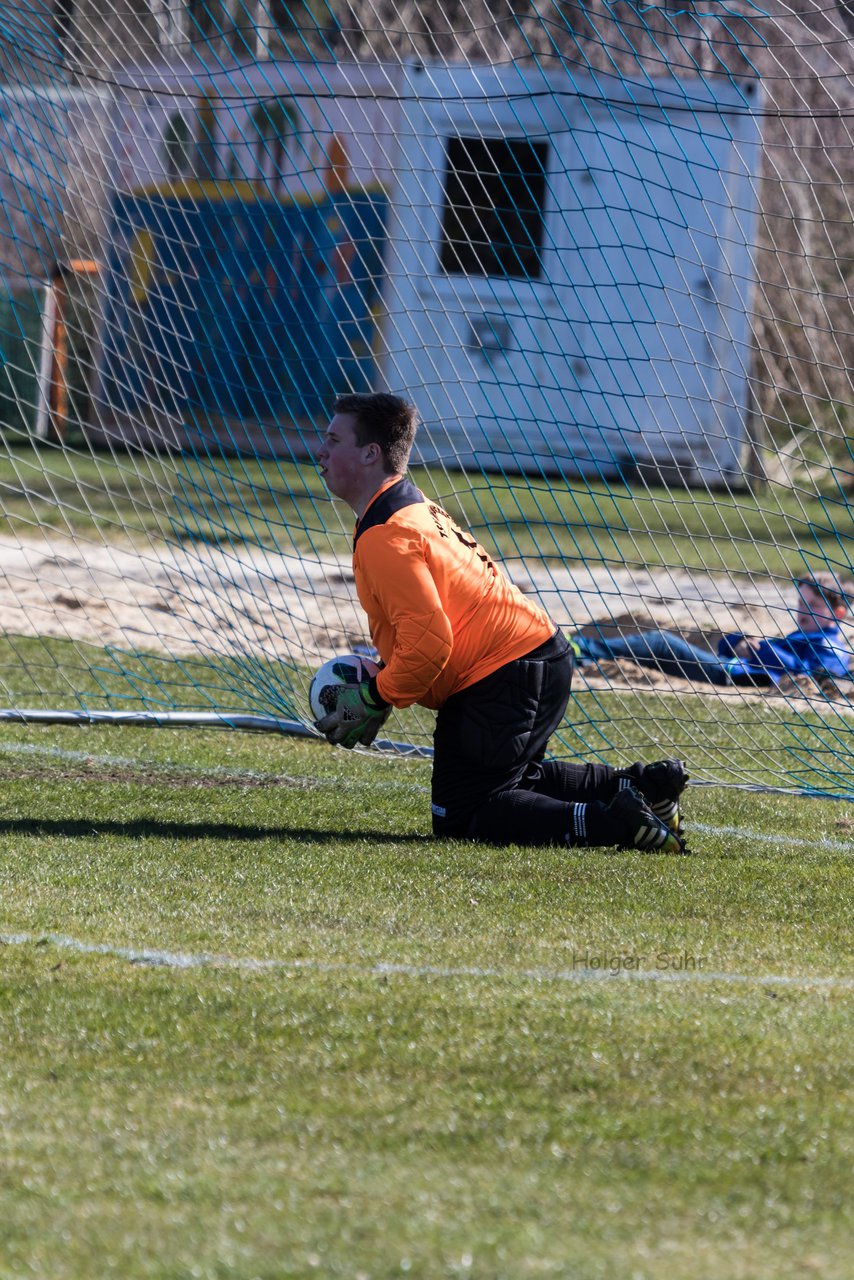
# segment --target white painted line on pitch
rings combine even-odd
[[[521,980],[548,983],[623,982],[730,984],[854,989],[854,976],[755,974],[697,969],[645,970],[605,967],[558,970],[419,965],[389,962],[361,965],[350,962],[327,962],[301,959],[287,960],[175,952],[160,949],[132,948],[85,942],[62,934],[0,933],[0,945],[15,946],[22,945],[51,946],[86,955],[97,955],[126,960],[134,964],[181,969],[224,969],[248,972],[280,971],[285,972],[349,973],[359,976],[396,976],[417,978]]]
[[[107,754],[98,755],[82,750],[72,750],[43,744],[21,743],[0,743],[0,754],[41,756],[70,763],[81,763],[99,766],[141,768],[153,771],[164,771],[175,770],[185,774],[212,775],[224,774],[230,777],[243,777],[250,779],[279,776],[265,773],[259,770],[234,769],[226,765],[199,766],[190,764],[186,765],[175,761],[152,759],[145,757],[130,757]]]
[[[689,836],[693,832],[715,835],[728,835],[754,842],[796,847],[805,847],[822,850],[828,850],[854,854],[854,842],[836,840],[829,838],[813,838],[763,833],[731,826],[718,826],[688,821],[686,823],[686,830]]]
[[[146,762],[136,758],[107,755],[96,756],[89,752],[76,750],[70,750],[42,744],[9,742],[0,744],[0,753],[7,754],[41,756],[72,762],[86,762],[114,766],[137,766]]]

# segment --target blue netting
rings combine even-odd
[[[239,9],[211,4],[110,13],[87,26],[67,5],[3,12],[0,33],[7,84],[0,93],[0,262],[6,286],[0,313],[0,468],[6,563],[2,676],[9,706],[248,712],[304,721],[307,672],[324,657],[367,641],[349,570],[349,513],[330,504],[311,461],[333,397],[341,391],[388,387],[412,396],[423,416],[415,474],[570,631],[603,637],[661,628],[712,648],[724,631],[782,635],[793,629],[794,577],[825,572],[845,581],[852,565],[850,238],[850,83],[854,62],[846,9],[814,5],[796,16],[738,4],[521,6],[503,18],[487,3],[443,6],[412,31],[393,4]],[[623,759],[655,745],[689,756],[703,778],[851,792],[851,681],[815,672],[761,691],[711,687],[623,661],[583,666],[562,740],[566,752]],[[427,744],[430,724],[414,715],[395,735]]]

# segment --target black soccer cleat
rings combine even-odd
[[[650,810],[668,826],[674,833],[679,834],[682,828],[679,799],[689,780],[689,775],[683,761],[676,759],[667,759],[647,764],[635,764],[620,774],[620,788],[634,787],[638,790]]]
[[[634,848],[649,852],[660,852],[674,854],[684,854],[687,849],[681,836],[650,808],[638,790],[630,785],[623,787],[605,809],[605,816],[614,833],[612,837],[620,849]]]

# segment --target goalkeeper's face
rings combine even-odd
[[[336,414],[330,422],[317,457],[320,473],[330,493],[356,506],[364,485],[366,464],[365,453],[367,447],[357,444],[354,417],[349,414]]]

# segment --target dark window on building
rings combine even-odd
[[[191,39],[208,39],[225,34],[232,26],[223,0],[188,0],[187,8],[189,19]]]
[[[478,138],[460,137],[448,139],[440,254],[441,268],[445,273],[532,279],[540,277],[544,230],[544,212],[549,144],[522,138]]]
[[[74,0],[54,0],[53,11],[54,28],[59,45],[62,62],[68,64],[73,61],[74,49]]]
[[[172,181],[192,175],[193,167],[194,142],[190,127],[180,112],[175,112],[165,129],[163,141],[164,165],[167,176]]]

